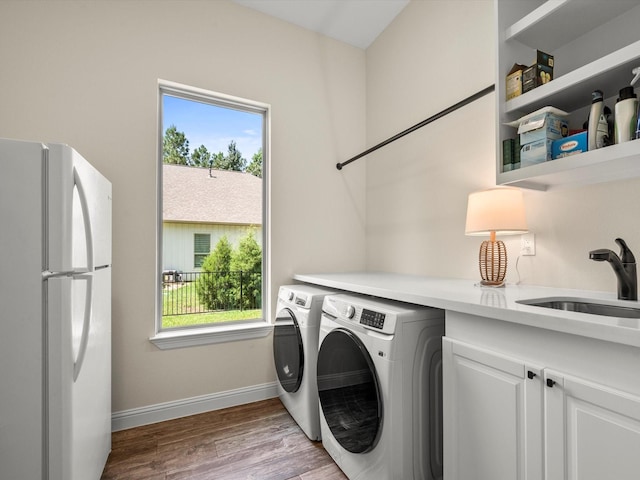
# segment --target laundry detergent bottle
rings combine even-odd
[[[640,139],[640,106],[638,106],[638,109],[636,114],[637,120],[636,126],[635,139]],[[634,77],[630,84],[633,87],[638,80],[640,80],[640,67],[638,67],[634,69],[633,68],[632,73]]]
[[[633,86],[629,86],[621,89],[619,93],[619,97],[615,106],[614,130],[615,142],[616,144],[625,142],[634,139],[636,135],[637,124],[638,120],[637,114],[638,108],[638,101],[637,96],[634,92]]]
[[[600,121],[603,116],[604,103],[603,102],[603,92],[600,90],[595,90],[592,94],[592,104],[589,116],[587,137],[588,141],[588,150],[594,150],[603,146],[603,139],[598,137],[598,129]],[[606,124],[606,119],[604,119],[604,120]]]

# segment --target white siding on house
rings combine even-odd
[[[250,230],[254,231],[254,237],[259,245],[262,246],[262,226],[212,224],[163,222],[163,270],[180,270],[184,272],[200,271],[200,268],[194,268],[194,234],[211,234],[211,250],[215,249],[217,243],[225,234],[233,247],[237,248],[240,240]]]

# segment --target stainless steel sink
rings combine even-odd
[[[586,299],[566,297],[554,297],[550,298],[546,298],[522,300],[515,302],[522,304],[546,308],[576,312],[612,317],[627,318],[635,318],[640,319],[640,304],[638,307],[616,304],[599,303],[595,301]]]

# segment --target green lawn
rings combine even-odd
[[[257,319],[262,317],[262,312],[259,308],[255,310],[238,310],[204,313],[179,315],[163,316],[162,320],[163,328],[168,328],[206,324],[232,321]]]
[[[234,310],[200,313],[203,310],[207,310],[200,303],[195,290],[195,285],[191,283],[171,285],[171,289],[163,289],[163,313],[162,324],[163,328],[170,328],[233,321],[254,319],[261,318],[263,312],[259,309],[249,310]],[[185,314],[175,315],[184,312],[194,312]]]

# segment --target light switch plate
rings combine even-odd
[[[528,233],[521,236],[521,246],[520,255],[525,256],[535,256],[535,233]]]

